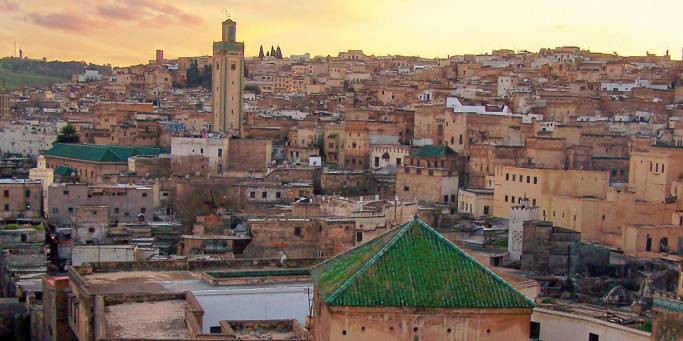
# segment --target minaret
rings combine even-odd
[[[523,229],[523,225],[525,221],[537,220],[538,216],[539,208],[535,206],[530,205],[529,199],[525,197],[521,200],[519,204],[511,207],[511,213],[509,222],[508,239],[508,250],[510,261],[519,261],[522,253]]]
[[[242,125],[242,102],[244,59],[244,42],[236,42],[236,22],[230,19],[222,21],[222,40],[213,44],[212,98],[213,121],[212,131],[239,136]]]

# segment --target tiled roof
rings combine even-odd
[[[508,283],[453,244],[425,223],[417,218],[388,232],[365,244],[330,259],[314,268],[312,274],[323,299],[329,306],[402,307],[456,308],[531,308],[535,304]]]
[[[127,146],[105,145],[79,144],[75,144],[55,143],[51,149],[47,151],[45,155],[49,156],[73,159],[98,162],[117,163],[125,163],[129,157],[138,155],[151,156],[155,156],[164,152],[163,148],[159,147],[141,147],[137,146],[131,147]]]
[[[436,157],[455,154],[455,152],[449,148],[445,146],[439,145],[427,145],[420,148],[415,152],[414,157]]]
[[[70,176],[73,172],[74,174],[74,170],[69,167],[65,166],[59,166],[54,169],[54,174],[60,176]]]

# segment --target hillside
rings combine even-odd
[[[73,74],[80,73],[86,69],[94,69],[103,72],[111,72],[110,67],[71,61],[70,62],[54,61],[48,61],[28,59],[2,58],[0,61],[0,87],[5,80],[9,89],[15,89],[23,85],[31,87],[45,86],[57,82],[69,80]]]

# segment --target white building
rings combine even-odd
[[[446,108],[452,108],[455,113],[472,113],[490,115],[510,115],[509,109],[507,105],[503,106],[502,111],[487,111],[486,106],[482,105],[463,105],[460,100],[456,97],[447,97],[446,104]]]
[[[173,162],[184,157],[197,156],[203,156],[208,158],[209,164],[209,168],[217,173],[222,173],[227,158],[227,154],[229,143],[229,138],[218,135],[209,134],[209,137],[173,137],[171,141],[171,155]]]
[[[36,122],[16,122],[0,130],[0,153],[6,153],[6,152],[31,156],[38,156],[41,152],[51,148],[53,142],[57,140],[58,131],[56,125],[44,124],[39,124]]]
[[[511,261],[519,261],[522,255],[523,235],[523,224],[525,221],[538,220],[539,207],[535,206],[531,206],[528,199],[524,198],[519,205],[513,206],[511,208],[511,212],[509,224],[508,239],[508,247],[509,257]]]

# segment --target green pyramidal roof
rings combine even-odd
[[[425,223],[417,218],[384,234],[369,242],[321,263],[311,271],[322,298],[328,305],[334,306],[460,308],[532,308],[535,304],[508,283],[453,244]]]
[[[47,151],[45,155],[49,156],[81,160],[98,162],[121,163],[125,163],[129,157],[138,155],[147,156],[157,156],[165,151],[160,147],[127,146],[105,145],[81,144],[55,143],[51,149]]]

